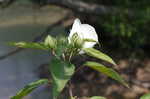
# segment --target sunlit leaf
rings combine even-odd
[[[117,72],[112,69],[105,66],[101,64],[96,62],[89,61],[84,64],[84,65],[89,67],[102,73],[112,78],[113,79],[114,79],[121,83],[127,87],[128,87],[128,85],[124,80]]]
[[[150,93],[148,93],[146,94],[139,98],[142,99],[150,99]]]
[[[53,91],[52,89],[53,93],[53,99],[56,99],[57,97],[64,88],[68,81],[69,79],[70,81],[70,79],[73,74],[75,69],[74,65],[64,61],[54,58],[53,58],[51,62],[50,71],[52,75],[53,81],[52,85],[53,87]]]
[[[70,98],[68,99],[77,99],[77,97],[75,96],[70,96]]]
[[[103,60],[110,63],[114,65],[116,65],[116,63],[114,62],[112,58],[105,54],[100,51],[93,48],[84,48],[83,51],[90,56]]]
[[[29,42],[12,42],[8,44],[10,45],[22,48],[30,48],[35,49],[48,50],[48,46],[47,48],[43,43],[39,43]]]
[[[92,39],[82,39],[86,42],[98,42]]]
[[[98,96],[94,96],[89,99],[107,99],[104,97]]]
[[[35,89],[41,85],[49,83],[48,82],[48,80],[46,79],[42,79],[31,83],[27,85],[16,94],[15,96],[11,97],[11,99],[22,99],[22,98],[30,93]]]

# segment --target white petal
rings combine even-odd
[[[76,18],[73,24],[72,28],[70,32],[69,37],[72,37],[73,34],[78,32],[81,24],[80,20],[77,18]]]
[[[96,41],[96,42],[85,42],[83,46],[83,48],[89,48],[93,47],[96,43],[97,41],[98,42],[98,38],[97,34],[95,30],[95,28],[88,24],[81,24],[80,20],[78,18],[76,19],[75,20],[73,24],[72,28],[69,35],[68,40],[70,40],[70,39],[74,33],[77,33],[80,38],[83,39],[91,39]],[[80,54],[83,54],[85,52],[81,51]]]
[[[85,24],[81,24],[80,27],[80,34],[81,32],[83,36],[84,34],[84,38],[92,39],[98,42],[98,38],[97,34],[95,30],[91,25]]]

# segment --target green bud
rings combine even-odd
[[[82,48],[84,41],[79,37],[77,33],[73,34],[73,35],[71,39],[71,42],[75,48]]]
[[[48,45],[48,48],[55,49],[57,46],[57,40],[51,36],[49,35],[48,35],[45,40],[44,43],[47,47]]]

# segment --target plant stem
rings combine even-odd
[[[69,58],[69,62],[70,62],[73,55],[74,51],[71,51]]]
[[[71,83],[69,80],[69,94],[71,98],[72,99],[73,96]]]
[[[66,60],[65,55],[63,52],[62,57],[64,61]]]

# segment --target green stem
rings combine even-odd
[[[62,55],[63,60],[66,61],[66,58],[64,52]]]
[[[74,51],[71,51],[69,58],[69,62],[70,62],[72,57],[74,53]]]
[[[69,80],[69,94],[71,98],[72,99],[73,99],[73,95],[71,83]]]

